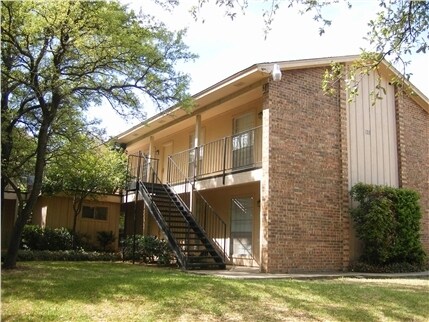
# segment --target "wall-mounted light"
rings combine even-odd
[[[155,155],[158,156],[160,152],[158,148],[155,152]]]
[[[262,64],[258,66],[258,69],[262,72],[269,74],[271,74],[273,81],[280,81],[282,77],[282,73],[279,65],[275,63],[273,64]]]
[[[278,64],[274,64],[273,66],[272,73],[272,77],[274,81],[280,81],[282,77],[282,72],[281,74],[280,66]]]

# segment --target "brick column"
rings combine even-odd
[[[342,270],[347,270],[350,263],[350,222],[351,220],[349,211],[350,205],[349,189],[348,160],[348,129],[347,106],[346,84],[342,78],[338,89],[339,95],[339,111],[340,115],[339,124],[340,138],[341,160],[341,172],[340,174],[341,178],[340,193],[339,191],[340,198],[339,202],[340,206],[340,212],[343,238],[342,259]]]
[[[396,107],[397,136],[398,148],[399,186],[417,191],[420,196],[420,203],[422,215],[421,226],[421,239],[426,253],[429,254],[429,113],[420,106],[408,95],[402,91],[398,90],[395,101]]]
[[[269,86],[267,83],[264,87],[262,113],[262,173],[263,171],[262,180],[260,186],[260,198],[261,202],[260,207],[260,267],[262,272],[268,272],[268,242],[269,220],[269,207],[270,203],[269,196],[269,168],[270,164],[269,151],[270,116],[270,103],[268,94]]]

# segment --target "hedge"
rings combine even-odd
[[[414,191],[408,189],[358,183],[352,188],[350,193],[353,199],[358,202],[357,206],[350,211],[355,223],[357,235],[363,242],[364,246],[361,261],[368,264],[377,266],[384,265],[389,265],[401,263],[406,263],[417,266],[421,266],[425,264],[427,258],[422,246],[420,235],[420,221],[422,216],[419,203],[419,195]]]
[[[36,250],[19,250],[17,260],[20,261],[118,261],[123,259],[120,253],[114,253],[92,252],[88,252],[81,250],[74,250],[52,251],[44,250],[40,251]],[[2,263],[4,259],[5,253],[2,253]]]

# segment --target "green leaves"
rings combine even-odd
[[[339,81],[345,79],[350,102],[358,95],[357,86],[359,79],[370,72],[378,72],[378,67],[383,60],[400,71],[401,76],[395,76],[389,80],[392,85],[400,85],[402,90],[408,90],[407,86],[402,86],[410,79],[411,75],[407,70],[411,54],[424,54],[428,50],[429,30],[429,1],[389,0],[379,0],[380,9],[368,23],[369,30],[366,39],[369,45],[361,51],[361,58],[350,66],[342,66],[341,70],[336,66],[332,65],[326,72],[322,82],[322,88],[327,95],[332,95],[336,92],[335,88]],[[266,0],[262,6],[262,17],[264,21],[265,38],[270,33],[271,26],[278,11],[282,5],[291,9],[295,6],[300,14],[312,14],[315,21],[319,23],[318,34],[323,35],[328,27],[332,24],[333,20],[328,18],[330,8],[341,2],[352,8],[351,2],[346,0],[319,1],[313,0],[289,0],[285,1],[275,0]],[[216,5],[225,8],[225,14],[233,18],[240,9],[244,15],[249,3],[248,0],[239,1],[231,0],[217,0]],[[383,97],[382,93],[385,89],[378,82],[375,89],[370,93],[373,106]],[[209,0],[196,0],[198,5],[191,10],[196,20],[199,16],[199,8],[207,4]]]
[[[81,189],[80,197],[95,192],[111,192],[120,185],[120,179],[109,166],[117,164],[116,158],[93,146],[92,153],[65,144],[73,137],[80,142],[77,130],[80,124],[85,123],[83,113],[90,104],[100,104],[104,98],[122,115],[136,115],[144,118],[145,113],[141,101],[145,98],[153,101],[160,109],[188,98],[187,90],[190,77],[175,70],[177,63],[195,58],[182,41],[183,32],[172,33],[148,16],[136,15],[128,10],[117,1],[25,1],[1,1],[1,67],[2,171],[2,192],[8,183],[13,186],[20,202],[16,233],[10,246],[5,266],[14,268],[19,241],[19,235],[36,202],[42,186],[46,164],[50,163],[49,183],[51,191],[56,191],[61,187],[66,190]],[[27,172],[25,166],[29,168],[34,180],[33,190],[25,201],[17,184],[19,177]],[[18,147],[27,139],[34,141],[34,146],[28,145],[29,158],[14,158],[19,154]],[[109,164],[100,165],[99,160],[110,160]],[[15,140],[18,133],[24,138],[19,142]],[[59,153],[65,149],[70,149],[70,153]],[[75,211],[81,207],[78,202],[74,207]],[[97,181],[99,175],[104,181]],[[55,159],[62,160],[57,164]]]
[[[45,163],[62,145],[62,136],[72,137],[84,123],[83,111],[91,104],[100,104],[104,98],[122,115],[135,115],[141,118],[145,115],[141,101],[145,97],[153,101],[160,109],[183,101],[186,107],[190,106],[188,92],[189,76],[175,70],[176,63],[196,58],[182,41],[185,31],[171,32],[151,17],[130,12],[117,1],[22,1],[18,2],[6,1],[1,3],[2,73],[2,169],[12,169],[4,172],[13,181],[25,174],[23,161],[33,157],[27,168],[35,165],[35,156],[39,152],[40,162]],[[46,136],[50,138],[39,147],[46,151],[36,151],[38,138]],[[39,135],[43,125],[44,136]],[[26,145],[26,149],[20,150],[22,144]],[[31,144],[21,143],[32,140]]]
[[[99,1],[95,2],[79,1],[53,1],[41,2],[23,1],[21,2],[2,2],[2,63],[2,81],[12,91],[4,94],[21,99],[14,105],[9,104],[8,109],[18,109],[18,104],[24,100],[24,92],[36,94],[26,105],[35,105],[42,101],[40,108],[48,107],[50,103],[55,103],[55,108],[61,107],[65,100],[78,100],[86,103],[74,107],[81,108],[105,98],[122,114],[142,114],[141,95],[153,100],[160,109],[178,102],[187,97],[189,76],[176,71],[175,67],[179,61],[187,61],[196,58],[183,42],[184,30],[176,33],[168,31],[163,24],[155,22],[152,17],[141,15],[137,16],[115,1]],[[20,88],[24,90],[19,94],[15,91]],[[57,101],[53,100],[56,93]]]
[[[44,192],[54,193],[63,192],[70,195],[82,198],[90,197],[95,198],[98,194],[103,193],[111,194],[122,188],[126,177],[126,158],[122,151],[118,151],[113,147],[103,144],[96,139],[92,139],[82,135],[65,144],[60,153],[56,154],[48,165],[44,188]]]
[[[417,193],[411,190],[358,183],[352,188],[350,193],[353,199],[360,204],[351,210],[351,214],[354,220],[358,237],[364,242],[364,247],[363,260],[371,264],[385,264],[400,263],[421,264],[425,261],[426,257],[421,244],[420,237],[420,225],[421,213],[419,203],[419,197]]]

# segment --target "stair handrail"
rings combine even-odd
[[[147,206],[153,209],[152,213],[158,217],[156,221],[167,238],[167,241],[175,253],[177,258],[180,263],[182,267],[187,267],[187,258],[183,252],[183,250],[177,244],[167,224],[163,218],[159,209],[153,199],[149,197],[150,192],[142,182],[141,178],[137,178],[137,188],[141,194]],[[168,191],[165,188],[162,182],[158,176],[157,170],[152,166],[152,162],[149,162],[149,158],[143,154],[139,154],[138,157],[141,157],[147,165],[151,173],[151,180],[152,194],[154,191],[154,183],[160,183],[164,190],[168,195]],[[187,231],[189,232],[190,228],[189,223],[187,225]],[[150,161],[155,160],[160,161],[157,159],[150,158]],[[143,174],[143,178],[147,176]],[[147,196],[149,198],[144,198]],[[184,215],[180,212],[182,216]]]
[[[184,205],[200,227],[207,235],[211,243],[222,255],[224,262],[227,258],[226,249],[226,223],[207,201],[198,190],[195,186],[195,183],[191,181],[189,177],[183,173],[183,172],[171,156],[168,156],[168,163],[167,184],[172,191],[174,192]],[[220,236],[223,241],[223,245],[216,240],[215,236],[211,236],[208,232],[207,228],[204,224],[199,221],[197,216],[191,211],[187,205],[180,196],[179,193],[170,182],[169,178],[171,173],[172,166],[174,166],[177,170],[176,174],[179,174],[183,179],[183,181],[179,181],[181,184],[190,185],[191,189],[190,193],[195,192],[198,196],[211,211],[214,215],[215,220],[217,220],[221,226],[220,229],[224,236]],[[187,191],[185,187],[185,192]]]

